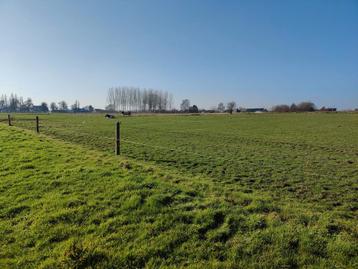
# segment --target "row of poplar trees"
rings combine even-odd
[[[106,109],[114,111],[125,111],[148,112],[159,112],[168,111],[172,109],[173,105],[173,95],[165,91],[150,89],[142,89],[135,87],[117,87],[108,89],[107,101],[107,105]]]

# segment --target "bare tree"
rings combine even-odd
[[[236,107],[236,102],[232,101],[232,102],[227,103],[227,110],[231,115]]]
[[[190,103],[189,99],[184,99],[181,104],[180,107],[181,111],[186,112],[188,112],[190,107]]]
[[[40,106],[41,108],[41,112],[45,112],[45,113],[49,112],[49,110],[48,106],[46,102],[42,102]]]
[[[9,98],[9,111],[11,112],[15,112],[17,111],[19,107],[19,103],[20,103],[18,98],[16,94],[11,94]]]
[[[50,106],[51,112],[54,112],[58,110],[58,107],[55,102],[51,102]]]
[[[68,111],[68,106],[66,102],[64,101],[60,101],[58,104],[59,111],[64,112]]]
[[[217,110],[220,112],[224,112],[225,111],[225,107],[223,103],[221,101],[218,105]]]
[[[275,112],[290,112],[290,107],[288,105],[284,105],[284,104],[282,105],[277,105],[272,108],[272,111]]]
[[[0,112],[6,112],[8,108],[7,96],[6,95],[2,95],[0,99]]]
[[[116,105],[115,90],[112,88],[111,87],[108,91],[107,98],[107,102],[108,106],[112,108],[111,110],[115,110],[116,109]]]
[[[33,103],[31,98],[27,98],[25,102],[24,103],[24,107],[27,112],[31,111],[33,107]]]
[[[168,110],[171,110],[173,107],[174,103],[174,99],[173,94],[170,93],[169,95],[168,104]]]
[[[297,112],[297,105],[294,103],[292,103],[290,107],[290,111],[293,112]]]
[[[73,105],[71,105],[71,110],[74,112],[78,112],[80,109],[80,104],[78,100],[77,99]]]
[[[316,110],[316,107],[314,103],[310,102],[302,102],[297,105],[297,111],[304,112],[311,112]]]
[[[144,89],[143,92],[143,99],[142,97],[143,109],[141,110],[146,111],[147,111],[147,107],[149,110],[149,94],[147,89]]]

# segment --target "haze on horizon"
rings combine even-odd
[[[312,101],[319,106],[329,106],[341,109],[358,107],[358,2],[354,0],[338,1],[262,1],[191,1],[187,0],[179,1],[84,1],[0,0],[0,94],[16,93],[24,97],[32,97],[35,103],[65,100],[70,104],[77,99],[84,105],[92,104],[96,107],[104,107],[108,88],[118,86],[130,86],[166,90],[173,93],[176,106],[186,97],[200,107],[209,108],[223,102],[236,101],[239,106],[270,107],[276,104],[306,101]]]

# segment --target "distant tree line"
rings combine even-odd
[[[116,87],[108,89],[107,100],[107,105],[106,110],[117,111],[125,111],[148,112],[163,112],[171,110],[173,106],[173,95],[165,91],[150,89],[142,89],[135,87]]]
[[[224,103],[220,102],[217,107],[216,110],[218,112],[222,112],[220,113],[227,112],[231,114],[234,112],[237,107],[237,106],[236,102],[232,101],[226,104],[226,105],[225,107]]]
[[[8,96],[3,94],[0,98],[0,112],[25,112],[23,113],[30,112],[49,112],[49,109],[47,103],[43,102],[39,105],[34,105],[32,99],[28,97],[25,101],[23,97],[22,97],[15,94],[11,94]]]
[[[302,102],[296,105],[295,103],[294,103],[289,106],[290,105],[281,104],[283,105],[277,105],[272,108],[272,111],[275,112],[311,112],[316,111],[316,107],[314,103],[310,102]]]
[[[92,112],[94,111],[94,107],[91,105],[86,106],[84,107],[80,107],[80,103],[77,99],[70,107],[65,101],[61,101],[56,104],[55,102],[51,102],[50,106],[51,112],[64,113],[68,112],[77,113],[81,113]]]
[[[220,112],[227,112],[231,114],[234,112],[237,106],[236,102],[232,101],[227,103],[226,106],[222,102],[218,104],[218,106],[219,107],[208,110],[204,109],[199,109],[197,105],[192,105],[192,107],[189,99],[183,99],[180,106],[180,111],[177,112],[192,113],[196,113],[203,112],[207,113]]]
[[[240,112],[254,112],[258,111],[263,112],[267,112],[267,110],[262,108],[247,109],[243,108],[237,108],[237,104],[233,101],[229,102],[225,105],[221,101],[216,108],[214,107],[209,110],[203,109],[199,109],[197,105],[191,105],[190,100],[186,99],[182,100],[179,111],[173,107],[173,95],[165,91],[149,89],[143,89],[132,87],[117,87],[108,89],[106,110],[115,111],[157,112],[171,112],[176,113],[180,112],[187,113],[194,113],[205,112],[209,113],[218,112],[226,112],[231,114],[235,111]],[[15,94],[11,94],[8,96],[3,94],[0,98],[0,112],[15,112],[32,113],[62,112],[71,112],[75,113],[94,112],[94,107],[90,105],[81,108],[80,103],[77,99],[72,105],[68,105],[66,101],[55,102],[51,102],[49,106],[46,102],[42,102],[39,106],[34,104],[31,98],[24,98]],[[316,105],[312,102],[300,102],[302,103],[288,105],[284,104],[273,106],[271,112],[310,112],[317,111]],[[335,108],[330,108],[322,107],[319,111],[331,112],[338,110]]]
[[[27,98],[25,101],[23,97],[12,94],[8,96],[3,94],[0,98],[0,112],[15,113],[13,112],[30,113],[48,113],[51,109],[51,112],[93,112],[94,110],[93,106],[88,106],[81,108],[79,101],[76,100],[74,104],[69,107],[65,101],[61,101],[57,104],[54,102],[50,103],[50,108],[47,103],[43,102],[39,105],[34,105],[34,104],[31,98]]]

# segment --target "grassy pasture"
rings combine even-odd
[[[284,114],[201,116],[146,116],[122,118],[123,157],[113,157],[114,121],[106,120],[100,115],[40,115],[42,134],[37,135],[32,131],[17,128],[34,129],[34,121],[14,121],[15,128],[0,124],[0,159],[0,184],[0,267],[83,268],[91,264],[96,267],[135,268],[181,267],[206,268],[293,268],[297,267],[352,268],[358,266],[357,192],[358,182],[358,114]],[[30,118],[34,115],[15,115],[15,118]]]
[[[337,208],[352,213],[358,208],[356,197],[358,176],[358,114],[339,113],[335,114],[319,113],[303,114],[258,114],[187,116],[154,116],[118,117],[122,123],[122,151],[125,156],[137,160],[150,161],[162,167],[170,167],[183,173],[193,175],[203,175],[211,178],[219,184],[239,185],[247,192],[258,190],[268,193],[278,200],[287,199],[305,200],[330,210]],[[101,115],[80,115],[56,114],[54,115],[40,115],[42,132],[51,136],[106,152],[114,152],[114,120],[107,120]],[[16,125],[34,130],[34,122],[14,120]],[[15,118],[29,118],[29,115],[16,115]]]

